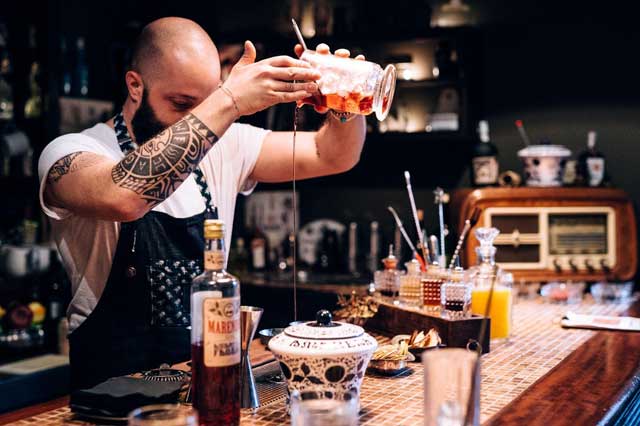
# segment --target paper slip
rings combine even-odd
[[[640,331],[640,318],[630,317],[607,316],[578,314],[571,312],[567,312],[561,322],[562,327],[569,328],[579,328],[600,329],[626,331]]]

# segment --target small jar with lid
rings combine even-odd
[[[406,273],[400,277],[400,282],[399,299],[401,304],[405,306],[417,308],[422,306],[422,287],[421,278],[422,274],[421,270],[421,266],[415,255],[411,261],[405,263]]]
[[[423,296],[423,309],[429,312],[439,312],[441,305],[441,287],[446,278],[446,271],[436,262],[434,262],[428,266],[427,270],[423,275],[421,279]]]
[[[454,319],[467,318],[470,313],[472,285],[465,280],[464,270],[460,267],[456,267],[451,273],[448,280],[441,286],[441,302],[442,316],[447,318]]]
[[[329,54],[323,54],[307,49],[302,54],[300,59],[307,62],[320,73],[321,78],[316,81],[320,92],[299,102],[299,106],[304,103],[332,109],[337,111],[346,112],[362,115],[368,115],[375,112],[376,117],[381,121],[385,119],[389,111],[395,90],[396,76],[396,68],[392,65],[388,65],[384,70],[379,65],[372,62],[341,57]]]
[[[393,255],[393,245],[390,245],[389,250],[389,255],[385,258],[381,260],[384,266],[384,270],[379,270],[374,273],[374,281],[376,290],[379,292],[383,299],[386,299],[392,301],[397,301],[399,293],[401,271],[397,270],[398,259]]]

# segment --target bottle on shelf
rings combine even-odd
[[[204,272],[193,280],[191,290],[191,321],[192,367],[192,399],[194,408],[198,411],[200,425],[238,425],[240,420],[240,305],[240,284],[238,279],[225,270],[224,222],[219,220],[205,220],[204,229],[205,240],[204,263]]]
[[[85,40],[83,37],[78,37],[76,41],[76,61],[73,82],[75,87],[73,91],[75,96],[84,97],[88,97],[89,85],[89,71],[87,62],[87,58]]]
[[[339,271],[339,263],[340,259],[339,248],[339,240],[337,232],[334,230],[325,227],[321,230],[323,236],[318,247],[316,268],[318,272],[329,273],[334,273]]]
[[[496,185],[498,181],[499,171],[499,165],[497,157],[498,151],[495,145],[490,140],[488,121],[482,120],[478,126],[478,139],[474,147],[471,162],[471,177],[473,186],[489,186]]]
[[[7,35],[6,28],[3,24],[0,28],[0,124],[10,122],[13,120],[14,114],[13,91],[10,83],[12,68],[11,60],[9,54],[7,42]]]
[[[367,256],[367,269],[369,273],[374,274],[377,269],[377,264],[379,257],[380,242],[379,225],[378,221],[372,221],[370,224],[369,252]]]
[[[62,339],[66,339],[66,334],[59,336],[60,328],[60,322],[65,316],[65,311],[70,299],[69,282],[65,271],[59,259],[57,250],[51,250],[50,257],[50,266],[47,275],[48,285],[46,301],[46,316],[43,325],[45,332],[45,343],[48,349],[56,353],[60,353],[64,350],[60,343]]]
[[[588,132],[587,149],[580,154],[578,160],[578,172],[580,181],[584,186],[597,187],[603,184],[605,176],[605,157],[601,152],[597,150],[596,145],[597,133],[593,131]]]
[[[231,249],[229,254],[228,265],[229,269],[234,270],[236,273],[241,275],[247,271],[249,267],[249,255],[246,247],[244,238],[240,237],[235,239],[235,245]]]
[[[62,96],[70,96],[72,89],[72,71],[70,66],[72,62],[69,53],[65,36],[61,36],[60,41],[60,60],[61,80],[61,85],[59,89]]]
[[[348,260],[347,269],[348,273],[354,276],[359,276],[360,274],[358,266],[358,227],[357,222],[350,222],[349,226],[347,242],[347,248]]]
[[[492,287],[493,291],[489,308],[489,317],[491,318],[490,339],[504,339],[510,337],[512,326],[512,280],[495,262],[496,247],[492,244],[499,233],[499,229],[482,227],[476,229],[475,235],[481,245],[475,249],[479,260],[478,265],[469,270],[469,279],[473,286],[471,297],[471,309],[474,314],[485,315]]]
[[[29,79],[29,96],[24,107],[24,114],[25,118],[39,118],[42,114],[42,91],[40,87],[40,65],[35,56],[37,51],[35,27],[30,25],[29,32],[29,50],[31,53],[33,59],[30,66]]]
[[[269,246],[267,236],[260,228],[256,210],[254,209],[252,228],[249,238],[249,246],[250,270],[253,272],[265,272],[268,268]]]

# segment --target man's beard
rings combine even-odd
[[[131,125],[134,135],[135,142],[140,145],[146,142],[166,128],[169,127],[168,126],[160,122],[148,101],[148,92],[144,88],[140,106],[134,115],[131,121]]]

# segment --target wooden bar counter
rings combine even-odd
[[[485,425],[583,425],[612,424],[627,425],[640,424],[640,418],[637,412],[640,398],[640,333],[562,329],[559,324],[560,317],[568,310],[583,313],[640,316],[640,302],[616,305],[597,305],[587,300],[581,305],[553,305],[535,301],[520,301],[514,308],[514,334],[508,342],[492,342],[491,352],[482,357],[481,422]],[[423,424],[423,387],[422,366],[417,363],[411,365],[411,370],[393,378],[383,378],[367,373],[361,392],[361,425],[391,426]],[[75,416],[67,408],[68,398],[61,398],[0,416],[0,424],[53,426],[64,425],[95,425]],[[242,425],[277,425],[288,424],[289,420],[284,412],[284,403],[281,399],[258,409],[257,413],[243,412]],[[254,341],[255,357],[265,357],[264,351]],[[378,336],[381,342],[387,337]]]

